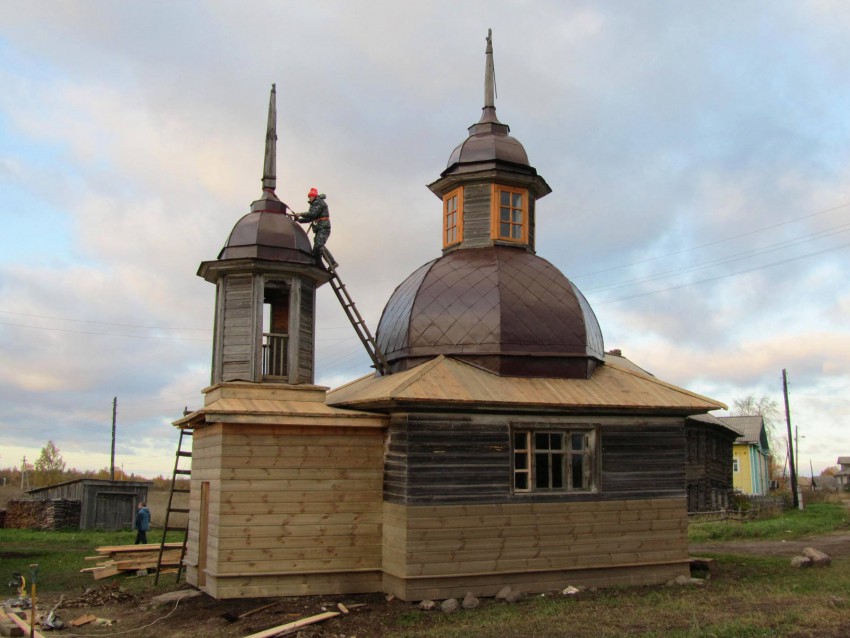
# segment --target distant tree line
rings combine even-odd
[[[40,455],[33,463],[27,462],[25,468],[16,466],[0,468],[0,484],[21,486],[22,482],[22,470],[26,470],[29,488],[35,488],[78,479],[111,479],[110,468],[106,467],[98,470],[80,470],[76,468],[67,468],[60,451],[51,439],[41,450]],[[122,481],[150,481],[154,482],[153,489],[170,489],[172,479],[161,475],[151,479],[132,473],[127,474],[121,468],[115,468],[115,480]]]

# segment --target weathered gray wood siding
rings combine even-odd
[[[491,234],[491,184],[482,184],[468,185],[463,188],[463,240],[460,246],[467,247],[482,247],[492,245]]]
[[[314,374],[314,346],[315,284],[310,281],[302,281],[301,286],[299,339],[298,348],[298,383],[312,383]]]
[[[685,488],[684,443],[681,419],[658,423],[629,419],[619,424],[615,418],[600,419],[595,417],[562,419],[547,417],[538,423],[540,428],[596,425],[595,490],[590,492],[530,493],[514,494],[511,461],[511,422],[524,427],[535,427],[534,421],[523,416],[521,423],[508,415],[407,414],[394,416],[389,429],[384,479],[385,501],[407,504],[537,502],[631,499],[683,497]]]
[[[220,328],[221,332],[220,346],[221,350],[221,377],[212,381],[255,380],[254,365],[255,354],[253,345],[256,338],[254,317],[255,313],[254,284],[252,274],[236,275],[225,275],[223,291],[223,314]]]

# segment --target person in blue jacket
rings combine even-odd
[[[135,544],[147,544],[147,538],[146,534],[150,527],[151,514],[144,501],[139,502],[137,512],[135,518],[134,527],[137,531],[135,542]]]

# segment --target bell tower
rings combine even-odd
[[[276,196],[276,88],[273,84],[270,93],[261,198],[252,203],[250,211],[237,222],[216,260],[202,262],[197,274],[216,286],[216,295],[211,384],[243,380],[256,383],[312,384],[314,380],[315,346],[315,311],[316,289],[329,280],[330,274],[316,264],[310,241],[305,232],[286,212],[287,206]]]

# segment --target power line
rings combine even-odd
[[[730,273],[666,288],[641,293],[601,302],[596,302],[595,305],[605,305],[632,299],[680,289],[695,285],[712,282],[742,274],[745,274],[759,270],[800,260],[850,247],[850,243],[825,249],[812,253],[765,264],[755,267]]]
[[[660,279],[668,278],[677,275],[697,271],[714,266],[726,264],[756,256],[767,254],[781,249],[840,234],[850,230],[850,223],[821,231],[799,238],[787,240],[766,246],[752,249],[693,266],[680,269],[666,271],[629,280],[602,285],[585,290],[585,292],[592,292],[613,289]]]
[[[625,264],[618,265],[592,272],[579,274],[570,278],[574,279],[578,279],[604,273],[609,271],[621,269],[687,253],[693,251],[749,236],[762,233],[769,230],[800,221],[846,208],[850,207],[850,201],[840,205],[767,226],[736,235],[716,240],[674,252],[656,256]]]
[[[4,314],[34,318],[56,320],[70,322],[94,324],[121,327],[139,328],[157,330],[190,331],[204,331],[211,332],[212,328],[176,328],[153,325],[141,325],[78,319],[45,315],[31,314],[4,310],[0,310],[0,314]]]
[[[140,339],[150,339],[180,341],[190,341],[208,343],[210,339],[196,339],[181,337],[175,337],[151,335],[136,335],[116,333],[109,333],[85,331],[57,328],[28,325],[0,321],[0,325],[47,331],[98,336],[107,336]]]

